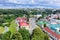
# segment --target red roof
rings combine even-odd
[[[44,30],[51,34],[53,36],[57,38],[58,39],[60,39],[60,35],[55,32],[54,32],[48,28],[46,27],[45,26]]]
[[[22,20],[26,20],[26,18],[22,18]]]
[[[17,20],[21,20],[21,18],[19,17],[17,18],[15,19]]]
[[[22,18],[18,17],[18,18],[15,19],[17,20],[26,20],[26,18]]]
[[[19,25],[22,26],[30,26],[26,23],[28,22],[20,22]]]

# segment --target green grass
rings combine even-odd
[[[17,25],[15,22],[15,20],[13,20],[10,25],[9,30],[9,32],[10,30],[12,34],[13,33],[17,31],[16,29]]]
[[[0,27],[0,33],[1,35],[4,31],[4,28],[2,27]]]

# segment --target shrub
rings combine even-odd
[[[22,35],[18,32],[16,32],[12,34],[12,40],[23,40],[22,37]]]
[[[30,40],[30,35],[29,31],[24,28],[20,29],[19,30],[19,31],[21,34],[23,38],[23,40]]]
[[[44,35],[43,31],[39,28],[37,28],[33,30],[33,32],[31,40],[45,40],[45,37],[47,40],[46,35]]]

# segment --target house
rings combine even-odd
[[[51,18],[57,18],[60,17],[56,14],[51,14]]]
[[[25,21],[25,23],[27,19],[25,18],[21,18],[20,17],[16,18],[17,23],[18,22]]]
[[[19,23],[20,28],[24,28],[23,27],[27,29],[29,29],[29,24],[26,22],[23,21]]]
[[[29,29],[29,24],[27,23],[27,19],[26,18],[22,18],[18,17],[17,19],[16,17],[16,22],[19,27],[20,28],[26,27],[24,28]]]
[[[60,34],[58,34],[47,27],[46,26],[43,30],[51,37],[55,40],[60,40]]]

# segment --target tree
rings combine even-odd
[[[3,34],[0,34],[0,39],[2,39]]]
[[[4,32],[2,39],[3,40],[11,40],[10,36],[11,34],[11,32],[9,31],[5,33]]]
[[[32,39],[33,40],[44,40],[44,36],[42,30],[39,28],[37,28],[33,30]]]
[[[44,27],[46,27],[46,24],[44,24]]]
[[[29,31],[24,28],[21,29],[20,27],[19,31],[21,34],[23,38],[23,40],[30,40],[30,35]]]
[[[12,40],[23,40],[22,37],[22,35],[18,32],[16,32],[12,34]]]
[[[48,35],[46,34],[44,34],[44,40],[50,40]]]
[[[48,37],[45,36],[47,35],[44,35],[43,31],[39,28],[37,28],[33,30],[33,32],[31,40],[46,40]],[[44,39],[45,37],[46,39]]]

